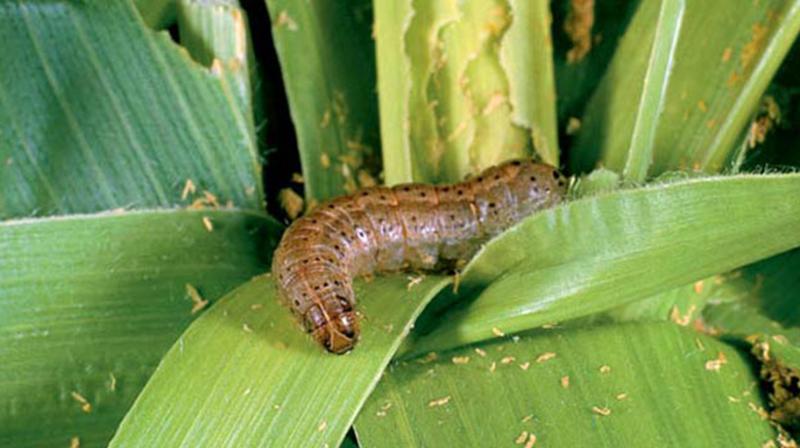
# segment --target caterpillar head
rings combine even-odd
[[[322,311],[319,307],[313,306],[306,315],[306,325],[310,330],[313,338],[319,343],[325,347],[327,351],[337,354],[342,354],[352,349],[355,345],[357,341],[359,333],[359,328],[357,319],[354,311],[348,311],[342,312],[334,316],[330,316]]]
[[[549,207],[558,203],[565,197],[568,185],[567,178],[560,173],[557,169],[549,165],[537,163],[531,160],[514,160],[502,165],[511,181],[507,185],[519,208],[520,218],[543,208]]]

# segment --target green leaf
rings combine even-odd
[[[181,45],[187,49],[194,59],[222,75],[226,88],[231,90],[236,97],[243,117],[248,123],[248,129],[253,140],[255,133],[253,122],[253,93],[251,87],[257,82],[255,68],[255,63],[245,11],[239,7],[238,0],[178,0],[178,24]]]
[[[356,295],[364,301],[358,305],[362,315],[362,339],[353,352],[342,356],[328,354],[305,334],[275,296],[275,287],[269,276],[260,277],[234,291],[192,325],[165,357],[119,428],[110,446],[257,446],[267,443],[277,446],[338,446],[415,318],[428,302],[448,281],[441,277],[430,277],[410,288],[405,276],[378,277],[369,284],[356,283]]]
[[[719,171],[729,162],[747,122],[756,110],[760,98],[800,30],[800,1],[774,2],[744,2],[736,7],[735,13],[722,14],[731,8],[730,2],[723,0],[687,2],[669,84],[663,99],[663,108],[656,131],[651,173],[656,175],[667,170],[692,168],[709,172]],[[601,110],[591,113],[600,121],[592,132],[616,139],[613,123],[631,114],[630,105],[623,100],[629,84],[613,70],[606,74],[607,78],[602,87],[595,92],[592,100]],[[642,73],[648,63],[649,45],[638,45],[653,33],[653,10],[657,5],[652,2],[642,2],[639,13],[627,31],[623,44],[617,57],[617,65],[626,72]],[[590,170],[599,159],[598,146],[590,145],[589,136],[586,144],[581,146],[581,152],[573,152],[572,165],[575,170]],[[627,144],[622,136],[619,144]]]
[[[176,0],[134,0],[135,5],[144,22],[149,26],[156,29],[161,29],[165,28],[175,20],[176,14]]]
[[[236,210],[214,211],[173,210],[114,213],[0,222],[0,348],[0,428],[0,446],[68,446],[71,437],[79,437],[82,446],[105,445],[163,355],[193,319],[193,304],[186,293],[186,283],[193,285],[206,300],[213,301],[238,284],[267,269],[268,260],[280,227],[265,216]],[[73,393],[86,399],[92,408],[86,413]],[[202,217],[208,217],[214,226],[211,233],[205,228]]]
[[[193,198],[181,198],[185,182],[191,179],[198,188],[214,193],[223,204],[230,200],[240,208],[261,209],[263,198],[255,146],[233,96],[215,75],[195,63],[163,33],[154,33],[141,22],[133,5],[127,2],[45,3],[4,3],[0,8],[5,24],[0,30],[0,51],[16,64],[0,64],[0,192],[0,218],[96,211],[121,207],[143,208],[188,203]]]
[[[524,0],[508,0],[512,22],[505,37],[502,42],[500,52],[500,62],[507,74],[509,86],[509,99],[512,109],[511,122],[530,131],[535,153],[539,155],[544,162],[558,167],[559,161],[556,112],[555,106],[556,96],[553,68],[553,52],[550,28],[552,18],[548,2],[531,2]]]
[[[738,322],[736,317],[730,320],[708,314],[709,309],[704,311],[704,316],[712,325],[719,326],[724,330],[746,335],[761,331],[758,325],[751,329],[745,330],[746,324],[753,319],[768,319],[786,327],[800,327],[800,310],[797,306],[800,295],[800,277],[796,274],[800,268],[800,249],[796,249],[719,277],[717,289],[714,294],[717,302],[736,302],[748,310],[757,310],[758,318],[755,313],[743,315],[744,321]],[[734,332],[734,328],[740,328]]]
[[[593,26],[590,33],[591,47],[585,57],[577,61],[568,61],[566,56],[572,45],[564,30],[569,9],[572,1],[550,2],[553,10],[554,64],[557,98],[558,122],[568,122],[569,118],[580,117],[585,106],[592,93],[596,89],[609,65],[621,37],[640,3],[640,0],[606,0],[601,2],[595,2],[593,6]]]
[[[508,158],[537,153],[548,163],[558,164],[555,112],[555,102],[548,4],[498,0],[475,2],[436,2],[406,0],[398,2],[376,2],[376,31],[385,177],[388,184],[410,181],[452,181]]]
[[[656,132],[670,78],[671,70],[675,63],[674,55],[684,13],[686,8],[684,0],[663,0],[659,2],[643,2],[630,28],[621,42],[596,96],[590,102],[574,149],[578,154],[597,151],[601,154],[600,164],[613,170],[621,172],[626,179],[638,182],[644,181],[652,160]],[[634,57],[640,57],[642,48],[649,48],[646,64],[630,64]],[[628,113],[614,113],[613,109],[632,108]],[[627,88],[617,88],[623,85]]]
[[[644,298],[800,246],[800,202],[785,200],[800,195],[800,174],[766,176],[748,175],[702,178],[615,192],[574,201],[533,216],[486,245],[465,269],[461,277],[462,291],[482,291],[477,299],[446,315],[446,324],[418,341],[412,350],[416,353],[456,346],[493,337],[496,328],[508,333],[528,329],[552,322],[583,316]]]
[[[359,171],[371,169],[377,162],[379,141],[374,63],[374,48],[371,38],[371,5],[369,1],[342,2],[334,1],[312,2],[288,0],[266,0],[272,22],[272,35],[279,59],[297,137],[303,170],[306,199],[317,201],[353,190],[360,186]]]
[[[669,324],[636,324],[531,333],[514,342],[507,341],[447,352],[437,363],[403,362],[391,368],[360,414],[355,426],[362,446],[502,446],[525,445],[533,434],[541,446],[760,446],[775,436],[771,424],[754,411],[765,406],[748,356],[712,338]],[[715,372],[714,361],[723,360]]]

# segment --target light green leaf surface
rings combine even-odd
[[[612,92],[594,96],[584,117],[575,148],[575,152],[600,151],[602,166],[622,173],[625,178],[639,183],[645,180],[652,160],[656,132],[674,61],[674,55],[686,6],[684,0],[663,0],[656,2],[644,2],[634,18],[631,27],[622,40],[600,87],[599,92]],[[632,64],[632,55],[640,56],[642,47],[649,47],[650,51],[643,55],[647,60],[647,64]],[[628,108],[626,113],[613,113]]]
[[[430,277],[409,289],[405,275],[377,277],[369,284],[356,283],[356,295],[362,300],[358,307],[362,315],[362,339],[351,353],[339,356],[326,353],[295,322],[288,309],[278,303],[273,282],[268,276],[259,277],[234,291],[191,326],[165,357],[119,428],[110,446],[338,446],[417,315],[448,280],[441,277]]]
[[[376,33],[385,179],[388,184],[411,181],[441,182],[461,180],[466,175],[509,158],[536,153],[548,163],[558,164],[549,8],[547,2],[526,2],[495,0],[476,2],[436,2],[405,0],[397,2],[376,2]]]
[[[280,227],[264,216],[235,210],[215,211],[170,210],[135,212],[0,222],[0,316],[0,445],[17,447],[68,446],[72,437],[78,437],[82,447],[104,446],[165,352],[191,321],[193,303],[186,294],[186,283],[192,284],[210,302],[252,276],[265,271]],[[92,407],[87,413],[73,393],[85,398]],[[210,233],[201,220],[206,215],[215,226]]]
[[[474,349],[467,347],[441,354],[438,362],[407,361],[393,366],[370,398],[355,424],[359,440],[364,447],[418,446],[516,446],[525,446],[534,434],[538,446],[678,446],[695,447],[760,446],[775,436],[772,427],[754,411],[766,405],[756,386],[757,380],[748,356],[719,341],[674,325],[661,323],[611,326],[566,330],[548,330],[524,336],[518,341],[486,344]],[[709,370],[708,361],[719,360],[722,352],[725,361],[717,371]]]
[[[4,26],[0,28],[0,50],[12,64],[0,64],[0,202],[0,218],[96,211],[121,207],[143,208],[187,203],[194,198],[180,198],[185,181],[191,179],[198,189],[213,192],[223,204],[230,200],[237,206],[253,210],[262,208],[263,196],[255,146],[232,92],[214,75],[194,62],[163,33],[153,32],[142,22],[131,2],[117,0],[110,2],[82,2],[76,3],[6,2],[0,5]]]
[[[446,315],[446,323],[418,340],[412,350],[416,353],[450,347],[494,337],[498,329],[507,333],[533,328],[546,323],[584,316],[637,300],[800,246],[800,202],[785,200],[800,195],[800,174],[764,176],[748,175],[702,178],[615,192],[574,201],[531,217],[488,244],[465,269],[461,279],[461,291],[482,291],[477,299],[461,306]]]
[[[371,37],[371,3],[364,0],[346,2],[334,1],[312,2],[288,0],[266,0],[272,24],[272,35],[280,63],[298,143],[303,171],[306,199],[318,201],[353,190],[359,186],[359,170],[372,170],[377,163],[379,144],[378,133],[377,98],[375,89],[374,46]],[[267,38],[256,34],[255,38]]]
[[[509,100],[512,107],[512,122],[530,131],[534,151],[544,162],[558,167],[559,157],[555,100],[556,95],[553,68],[553,56],[552,39],[550,30],[552,18],[548,2],[520,0],[509,0],[509,9],[512,22],[502,44],[500,51],[501,64],[507,74],[509,86]]]
[[[718,171],[726,165],[763,93],[800,30],[800,1],[777,1],[713,0],[687,3],[668,87],[663,100],[664,107],[656,130],[651,173],[656,175],[667,170],[692,168],[710,172]],[[639,13],[631,24],[623,41],[632,42],[628,49],[623,45],[616,57],[616,68],[609,71],[603,84],[594,94],[592,102],[604,110],[588,111],[586,121],[601,120],[590,134],[603,136],[600,140],[625,141],[614,124],[630,115],[630,105],[624,101],[628,86],[620,73],[641,73],[648,63],[649,45],[638,45],[643,41],[650,41],[655,26],[653,9],[657,7],[656,2],[642,2]],[[598,151],[603,147],[587,136],[584,144],[577,147],[571,160],[573,170],[590,170],[597,161],[605,161]]]
[[[254,56],[250,40],[246,14],[237,0],[179,0],[177,19],[181,45],[189,51],[193,58],[222,76],[225,83],[224,87],[231,90],[239,102],[242,117],[248,122],[248,129],[254,141],[253,108],[254,100],[251,86],[257,82]]]

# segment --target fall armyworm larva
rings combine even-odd
[[[293,222],[284,234],[273,258],[272,270],[282,300],[288,304],[314,338],[330,352],[342,353],[354,348],[359,332],[352,281],[355,276],[406,269],[425,271],[453,269],[458,262],[470,259],[483,243],[532,213],[560,202],[566,192],[566,180],[555,168],[528,160],[512,160],[491,168],[464,182],[448,185],[405,184],[392,187],[372,187],[322,204],[311,213]]]

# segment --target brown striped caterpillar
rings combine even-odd
[[[535,211],[560,202],[566,191],[566,179],[553,167],[528,160],[514,160],[487,169],[476,177],[451,185],[408,184],[391,187],[373,187],[322,204],[311,213],[293,222],[284,234],[273,258],[272,271],[277,283],[279,295],[302,321],[314,338],[330,352],[343,354],[354,346],[359,333],[352,282],[355,276],[403,269],[422,270],[452,270],[458,262],[470,259],[483,243]]]

